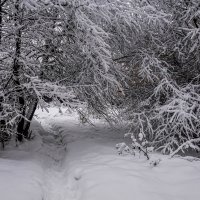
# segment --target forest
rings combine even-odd
[[[0,0],[0,141],[3,147],[8,143],[11,138],[15,138],[19,142],[24,142],[33,138],[30,129],[30,125],[37,108],[47,109],[48,105],[63,106],[73,110],[77,110],[83,120],[89,122],[90,116],[102,117],[111,124],[116,124],[123,120],[127,131],[126,136],[133,140],[133,147],[146,152],[151,149],[173,156],[181,151],[185,152],[187,149],[200,150],[200,4],[199,0]],[[127,149],[124,145],[118,146],[122,151]]]

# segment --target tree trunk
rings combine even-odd
[[[4,139],[5,129],[6,125],[5,127],[6,122],[5,120],[1,118],[1,116],[3,113],[3,96],[0,96],[0,141],[2,145],[3,150],[4,148]],[[0,0],[0,44],[1,46],[2,36],[2,25],[3,21],[2,17],[3,19],[2,13],[3,9],[2,8],[3,4],[2,6],[2,0]]]
[[[37,107],[38,101],[38,99],[36,99],[30,104],[28,112],[26,117],[29,121],[26,120],[24,124],[24,129],[23,131],[24,137],[29,138],[30,138],[29,130],[31,122],[33,118],[35,111]]]
[[[21,52],[21,29],[19,28],[20,22],[20,15],[19,0],[17,0],[15,4],[15,13],[14,17],[16,33],[15,31],[15,51],[13,67],[13,77],[15,86],[17,87],[16,94],[18,98],[19,107],[19,111],[21,115],[21,116],[17,125],[17,139],[20,141],[22,141],[24,136],[23,137],[23,132],[25,111],[25,101],[22,86],[21,86],[19,77],[20,73],[19,71],[20,69],[20,64],[19,60]]]
[[[5,120],[1,118],[1,115],[3,111],[3,104],[2,106],[3,101],[3,97],[1,95],[0,97],[0,141],[2,145],[2,148],[4,148],[4,134],[5,124]]]

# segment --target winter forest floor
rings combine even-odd
[[[59,113],[57,109],[51,108],[49,113],[38,110],[38,115],[32,124],[32,129],[35,135],[35,139],[13,148],[12,142],[4,151],[0,151],[0,200],[200,200],[200,161],[180,158],[174,158],[170,159],[166,156],[155,154],[151,155],[151,160],[162,159],[157,167],[152,167],[143,155],[130,156],[132,155],[118,155],[115,148],[116,143],[123,142],[123,133],[118,129],[112,129],[99,120],[95,127],[87,125],[81,125],[76,114],[63,113]]]

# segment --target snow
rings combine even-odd
[[[123,142],[123,132],[120,128],[112,129],[102,121],[95,119],[96,126],[82,125],[79,122],[77,113],[69,113],[66,109],[62,109],[62,113],[56,108],[49,108],[49,113],[38,109],[36,119],[32,124],[32,129],[35,135],[33,140],[15,147],[11,144],[7,146],[5,151],[0,151],[0,199],[5,200],[103,200],[170,200],[198,200],[200,195],[199,184],[200,186],[200,164],[198,160],[191,159],[190,161],[182,158],[170,158],[166,156],[158,154],[152,154],[150,162],[142,155],[118,155],[115,146],[118,142]],[[156,162],[158,165],[151,164]]]

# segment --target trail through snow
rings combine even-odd
[[[160,158],[162,162],[156,167],[152,167],[145,157],[141,155],[134,156],[126,155],[122,156],[118,155],[114,147],[116,143],[123,141],[123,132],[119,129],[112,129],[100,121],[97,121],[97,125],[94,127],[87,125],[80,125],[77,114],[61,113],[55,108],[50,108],[48,113],[38,110],[38,122],[34,121],[32,127],[36,134],[34,140],[23,144],[18,147],[8,146],[6,151],[0,153],[0,200],[189,200],[199,200],[200,196],[200,192],[199,188],[200,182],[200,161],[190,161],[179,158],[170,159],[166,156],[154,154],[150,157],[153,160]]]
[[[78,119],[78,115],[62,114],[58,113],[58,109],[51,108],[49,113],[41,113],[41,109],[39,112],[39,119],[38,119],[47,132],[54,136],[49,138],[48,139],[48,135],[44,141],[48,147],[52,142],[52,147],[51,151],[44,151],[49,152],[49,155],[55,162],[51,164],[45,172],[44,185],[44,200],[72,200],[81,199],[83,194],[82,188],[79,184],[79,182],[82,177],[82,168],[76,167],[74,169],[73,162],[74,164],[73,157],[78,157],[85,154],[90,157],[98,155],[98,153],[95,153],[95,149],[91,149],[90,153],[84,151],[84,145],[88,146],[91,141],[91,147],[94,147],[99,144],[94,145],[92,141],[104,142],[108,143],[110,139],[116,141],[121,141],[123,137],[122,136],[117,129],[113,130],[107,125],[106,127],[105,123],[99,122],[97,127],[85,125],[81,125]],[[76,144],[76,149],[71,156],[71,148],[67,148],[71,144]],[[114,147],[112,143],[111,148]],[[107,141],[102,141],[102,139],[105,140]]]

